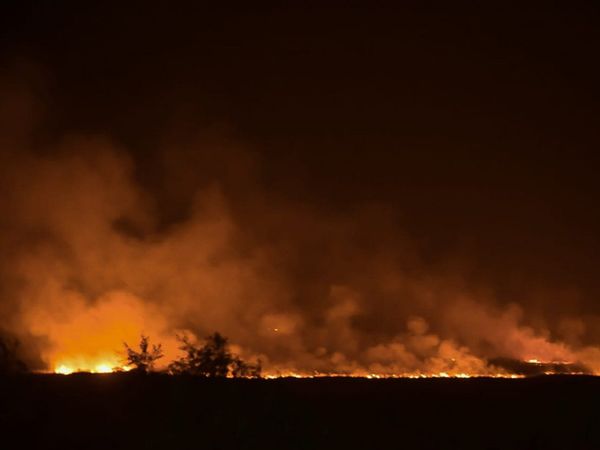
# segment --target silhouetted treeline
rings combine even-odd
[[[260,361],[255,365],[245,362],[238,356],[230,352],[227,339],[218,333],[206,337],[204,345],[198,346],[192,343],[186,336],[178,337],[181,343],[180,349],[185,352],[185,356],[174,362],[169,365],[169,372],[176,374],[185,374],[208,377],[260,377],[261,369]]]
[[[181,344],[179,348],[184,352],[184,356],[168,365],[168,372],[172,374],[182,374],[203,377],[214,377],[218,378],[233,377],[246,377],[257,378],[261,376],[261,365],[260,360],[255,364],[248,363],[239,356],[231,352],[229,346],[227,338],[217,332],[205,338],[204,343],[200,344],[193,343],[187,336],[176,336]],[[164,356],[161,344],[149,346],[149,337],[142,335],[139,345],[139,351],[133,349],[126,343],[124,344],[127,352],[127,364],[133,366],[136,371],[147,373],[153,370],[156,361]]]

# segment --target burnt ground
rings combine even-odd
[[[600,449],[600,378],[584,376],[551,376],[512,380],[502,379],[401,379],[379,380],[332,378],[260,380],[219,380],[172,377],[163,375],[142,376],[127,374],[77,375],[30,375],[0,380],[0,431],[4,448],[83,449],[286,449],[489,449],[506,450],[529,449]]]

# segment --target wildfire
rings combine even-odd
[[[114,368],[107,364],[100,364],[95,367],[95,373],[109,373],[114,371]]]
[[[64,375],[68,375],[74,372],[74,369],[68,366],[64,365],[60,365],[55,369],[55,373]]]
[[[398,379],[403,378],[414,379],[437,378],[508,378],[513,379],[526,377],[526,375],[497,372],[499,373],[450,373],[446,372],[432,373],[408,373],[392,374],[370,373],[365,372],[343,373],[313,372],[315,373],[298,372],[277,371],[273,372],[268,372],[264,374],[264,379],[293,378],[355,378],[378,379]],[[78,364],[62,363],[58,364],[53,370],[55,374],[67,375],[84,372],[98,374],[130,371],[132,367],[107,361],[85,365]]]
[[[467,373],[450,373],[446,372],[432,373],[413,373],[391,374],[365,373],[317,373],[279,372],[265,374],[265,379],[290,378],[355,378],[378,379],[415,379],[438,378],[459,378],[463,379],[470,378],[506,378],[513,379],[524,378],[525,376],[520,374],[500,373],[475,373],[471,374]]]
[[[79,372],[94,373],[98,374],[118,372],[131,370],[131,367],[114,360],[92,361],[87,361],[84,359],[73,361],[61,362],[56,365],[53,371],[55,374],[68,375]]]

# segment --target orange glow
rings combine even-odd
[[[95,372],[98,373],[108,373],[113,372],[115,368],[107,364],[100,364],[95,367]]]
[[[464,373],[450,375],[444,372],[436,374],[405,374],[391,375],[369,374],[365,375],[359,374],[327,374],[309,375],[290,372],[291,373],[268,374],[263,377],[267,379],[288,378],[325,378],[329,377],[338,378],[355,378],[378,379],[424,379],[447,378],[463,379],[472,378],[497,378],[516,379],[525,378],[525,375],[513,374],[499,374],[477,375],[464,374]]]
[[[390,374],[383,374],[362,372],[346,373],[318,373],[290,372],[268,372],[264,374],[264,378],[268,379],[287,378],[311,378],[338,377],[376,379],[399,379],[403,378],[414,379],[439,378],[503,378],[514,379],[525,378],[525,375],[498,372],[496,373],[475,373],[471,374],[459,372],[455,373],[442,372],[436,373],[412,373]]]
[[[78,298],[63,298],[64,307],[59,318],[49,317],[47,313],[43,317],[38,309],[36,315],[30,316],[33,326],[41,334],[51,336],[51,344],[43,355],[51,371],[62,374],[69,374],[75,372],[104,373],[127,370],[123,343],[126,342],[134,348],[138,345],[141,334],[146,333],[151,336],[151,342],[159,342],[172,351],[158,364],[165,364],[175,356],[177,344],[173,336],[163,334],[164,323],[160,316],[153,313],[152,309],[142,304],[138,298],[122,292],[113,292],[100,299],[95,305],[89,306]]]
[[[32,328],[37,334],[50,336],[51,340],[44,357],[52,372],[66,375],[77,372],[106,373],[130,370],[126,365],[123,343],[136,347],[142,334],[148,334],[152,343],[162,343],[165,355],[157,364],[156,370],[164,370],[169,362],[177,358],[179,345],[164,316],[137,297],[126,292],[114,291],[103,296],[91,305],[77,295],[60,297],[60,302],[51,302],[56,308],[49,311],[37,309],[28,316]],[[331,356],[331,372],[325,367],[316,372],[304,371],[283,366],[265,366],[264,378],[295,377],[309,378],[320,377],[360,377],[373,379],[386,378],[470,378],[474,377],[517,378],[523,377],[488,364],[485,360],[471,354],[466,347],[461,347],[450,341],[440,340],[437,336],[427,333],[422,322],[417,323],[413,321],[405,344],[398,342],[372,347],[364,353],[365,359],[370,359],[373,363],[363,363],[349,360],[340,354]],[[407,345],[436,352],[433,357],[420,361],[407,350]],[[537,365],[558,363],[559,355],[555,358],[535,358],[523,359],[526,363]],[[284,327],[279,325],[268,327],[279,336],[284,336],[294,326]],[[533,352],[526,356],[538,356]]]
[[[60,365],[55,369],[55,373],[64,375],[68,375],[74,372],[74,369],[68,366],[64,365]]]
[[[110,373],[120,371],[127,371],[131,370],[131,367],[124,365],[115,357],[109,359],[98,361],[87,359],[83,357],[79,357],[59,362],[55,367],[53,371],[58,374],[67,375],[78,372],[99,373]]]

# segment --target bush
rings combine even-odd
[[[134,350],[126,343],[124,343],[127,354],[127,365],[134,366],[134,370],[144,373],[148,373],[154,369],[154,365],[157,360],[163,357],[162,346],[161,344],[156,345],[152,345],[151,351],[149,348],[149,337],[142,334],[139,345],[139,351]]]
[[[260,377],[261,370],[260,361],[255,365],[244,362],[239,356],[235,355],[230,352],[228,343],[226,338],[216,332],[207,337],[203,346],[199,347],[193,344],[187,336],[177,337],[181,344],[180,349],[185,352],[185,356],[169,365],[169,371],[174,374],[185,374],[204,377]]]

